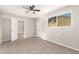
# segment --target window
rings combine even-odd
[[[55,16],[48,19],[48,26],[50,27],[54,26],[58,26],[57,23],[57,17]]]
[[[57,26],[57,27],[66,26],[71,26],[71,13],[68,13],[64,14],[57,16],[52,17],[48,19],[48,27],[52,27]]]
[[[65,14],[58,16],[58,26],[71,26],[71,13],[66,13],[68,14]]]

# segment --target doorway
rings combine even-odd
[[[23,39],[24,37],[24,21],[22,21],[18,20],[18,39]]]

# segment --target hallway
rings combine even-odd
[[[16,53],[17,54],[21,53],[19,54],[26,54],[24,53],[29,54],[40,54],[38,53],[45,54],[74,54],[72,53],[77,54],[79,53],[79,52],[75,51],[71,49],[69,49],[59,45],[53,43],[42,39],[37,37],[38,38],[34,37],[36,38],[32,37],[31,38],[27,38],[14,41],[15,42],[9,42],[11,41],[7,42],[3,42],[0,46],[0,53],[4,53],[3,54],[5,53],[12,54]]]

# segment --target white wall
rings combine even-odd
[[[44,39],[55,42],[65,45],[69,47],[76,48],[74,49],[79,49],[79,44],[78,46],[79,42],[79,6],[67,6],[67,7],[57,10],[53,12],[48,13],[50,14],[44,15],[39,17],[37,23],[37,32],[38,36],[42,37]],[[60,15],[68,12],[72,12],[72,21],[71,19],[72,26],[66,27],[61,27],[57,28],[59,27],[48,28],[48,18],[52,16]]]

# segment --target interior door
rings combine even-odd
[[[23,39],[24,37],[24,21],[22,21],[18,20],[18,39]]]
[[[10,32],[12,32],[11,36],[11,40],[14,41],[18,39],[18,29],[17,22],[18,24],[17,19],[13,18],[11,20],[11,27],[12,31]]]
[[[6,41],[11,40],[11,19],[7,18],[3,18],[2,21],[2,41]]]

